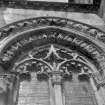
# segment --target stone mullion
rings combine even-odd
[[[50,77],[48,81],[49,81],[49,87],[50,99],[50,105],[56,105],[55,102],[54,94],[54,90],[52,85],[52,81]]]
[[[52,72],[52,76],[49,76],[48,82],[49,86],[50,100],[50,105],[65,105],[64,102],[65,102],[64,97],[62,91],[63,93],[62,88],[62,76],[59,75],[61,74],[57,74],[57,76],[55,72],[54,75]]]
[[[52,77],[52,82],[54,94],[55,105],[64,105],[64,99],[62,91],[62,75],[61,77],[60,73],[57,73],[55,72]]]
[[[64,105],[63,101],[64,103],[63,98],[62,89],[61,85],[57,84],[55,85],[54,86],[54,90],[55,98],[55,102],[56,104],[54,105]]]

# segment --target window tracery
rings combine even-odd
[[[44,82],[48,83],[48,80],[51,80],[51,84],[54,89],[55,93],[55,98],[56,96],[56,89],[57,89],[61,92],[58,94],[62,93],[62,83],[63,85],[66,81],[70,81],[70,82],[74,81],[74,74],[76,74],[77,75],[76,82],[78,78],[79,79],[81,80],[80,77],[84,75],[86,76],[87,74],[88,78],[84,78],[85,79],[84,81],[88,81],[89,83],[90,74],[88,73],[92,73],[91,69],[86,63],[88,62],[81,56],[80,56],[75,52],[73,52],[70,50],[65,49],[57,45],[56,45],[50,44],[52,45],[44,46],[43,46],[38,49],[33,49],[33,50],[29,52],[29,57],[21,61],[17,62],[13,70],[14,73],[14,71],[19,73],[22,81],[24,82],[24,80],[28,82],[28,85],[26,85],[30,87],[31,84],[27,81],[31,81],[32,83],[35,82],[33,79],[33,82],[31,80],[33,77],[30,76],[33,74],[34,78],[37,77],[36,78],[35,80],[40,81],[40,83],[44,81]],[[21,102],[23,102],[23,104],[19,101],[19,105],[27,104],[26,102],[25,104],[25,99]],[[61,100],[64,96],[60,97],[59,95],[57,102],[55,104],[59,103],[58,102],[58,100]],[[61,104],[62,105],[63,105],[64,100],[62,100]],[[23,82],[23,90],[25,85]],[[22,99],[21,96],[19,100],[23,100]],[[82,78],[82,83],[83,83],[83,76]],[[35,55],[39,54],[38,55],[38,56]],[[49,91],[47,90],[46,90],[47,92]],[[35,100],[34,104],[36,102]],[[23,81],[22,79],[23,76]],[[33,99],[35,98],[34,96]],[[90,104],[91,105],[94,103]],[[19,93],[21,94],[21,92]],[[86,102],[88,102],[87,100]],[[71,67],[73,68],[70,68]]]
[[[88,35],[92,36],[92,38],[97,38],[94,40],[99,40],[97,34],[99,34],[97,29],[89,28],[87,25],[79,23],[78,24],[73,21],[63,20],[65,19],[50,18],[46,19],[42,18],[37,19],[33,19],[29,21],[26,21],[17,25],[20,25],[18,28],[23,26],[24,30],[30,27],[35,28],[35,26],[30,26],[35,24],[37,28],[47,25],[51,26],[49,29],[49,27],[42,29],[36,30],[36,32],[29,33],[32,35],[27,34],[24,38],[24,35],[14,36],[13,36],[9,42],[7,37],[6,42],[4,45],[1,49],[0,61],[1,65],[6,67],[8,67],[3,69],[8,69],[10,73],[14,74],[18,77],[17,82],[14,90],[16,90],[14,93],[10,92],[10,94],[14,94],[15,97],[10,105],[13,105],[18,104],[17,95],[19,95],[18,92],[22,93],[19,90],[19,85],[20,85],[24,87],[24,81],[27,86],[29,82],[31,86],[32,84],[35,80],[41,83],[45,83],[48,89],[49,86],[46,84],[50,84],[50,89],[51,87],[53,91],[56,98],[57,94],[56,92],[58,88],[59,92],[59,98],[55,103],[51,104],[58,105],[59,101],[60,100],[64,99],[63,101],[61,101],[60,105],[64,104],[65,103],[64,98],[65,96],[62,92],[62,88],[63,84],[70,82],[73,84],[69,84],[71,85],[76,85],[74,84],[78,82],[79,79],[80,84],[84,86],[86,83],[90,83],[89,79],[92,78],[94,81],[97,88],[101,87],[105,85],[105,77],[103,71],[105,67],[104,62],[105,64],[105,55],[103,49],[102,49],[96,45],[96,43],[92,41],[84,38],[88,36],[83,37],[80,35],[76,35],[76,31],[79,31],[87,34]],[[62,27],[69,28],[68,23],[73,30],[75,28],[75,33],[74,31],[70,32],[60,29]],[[9,86],[10,90],[13,89],[13,82],[11,86],[9,82]],[[56,26],[60,28],[55,28],[52,26]],[[87,88],[82,88],[86,91]],[[81,91],[81,87],[77,86],[79,87]],[[50,93],[50,97],[53,97],[51,95]],[[32,23],[33,21],[36,23]],[[76,73],[76,77],[74,76]],[[76,82],[72,83],[72,81]],[[21,100],[20,102],[19,104],[21,104]],[[51,101],[52,98],[49,100]],[[10,35],[10,33],[7,34]],[[32,75],[35,74],[34,76]],[[50,92],[51,94],[51,89]]]

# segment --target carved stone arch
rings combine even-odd
[[[47,76],[52,75],[51,73],[55,67],[60,70],[61,75],[62,75],[62,73],[66,75],[63,75],[64,78],[68,76],[68,80],[71,75],[71,72],[75,72],[73,71],[69,71],[71,66],[75,63],[75,67],[81,68],[80,71],[76,71],[76,72],[86,74],[94,79],[96,86],[99,87],[104,86],[105,76],[104,78],[105,70],[105,33],[98,29],[88,25],[75,21],[67,19],[56,17],[41,17],[37,18],[29,19],[13,23],[4,27],[0,29],[0,64],[1,66],[4,70],[6,74],[8,73],[12,73],[16,75],[19,73],[25,73],[28,71],[23,71],[24,67],[26,68],[30,65],[31,65],[31,67],[34,62],[37,69],[36,65],[42,66],[47,69],[50,68],[50,71],[44,71],[45,74],[47,74],[46,78],[50,78]],[[39,77],[42,69],[39,69],[38,73]],[[42,54],[44,56],[38,56],[38,53]],[[68,68],[64,67],[68,65],[69,65]],[[50,60],[54,60],[51,63]],[[55,62],[58,65],[54,65]],[[66,71],[66,69],[69,69],[69,70]],[[27,65],[27,61],[28,63],[29,65]],[[63,58],[62,56],[63,53]]]
[[[68,49],[77,50],[77,52],[78,52],[86,56],[89,56],[91,60],[95,61],[95,63],[97,63],[101,68],[100,62],[104,60],[104,53],[103,49],[99,46],[96,45],[96,43],[94,43],[90,40],[82,36],[80,36],[72,32],[71,32],[57,28],[53,27],[54,28],[50,27],[51,28],[38,29],[28,33],[21,34],[15,37],[13,35],[13,39],[12,37],[7,39],[1,47],[2,47],[1,50],[1,57],[3,62],[3,57],[7,56],[7,57],[11,58],[6,61],[16,58],[16,55],[14,58],[14,56],[17,50],[17,53],[19,49],[23,50],[22,49],[26,50],[23,48],[28,45],[32,47],[32,48],[28,48],[31,49],[34,47],[35,44],[36,48],[38,46],[42,46],[44,44],[56,44],[64,46],[68,48]],[[85,55],[85,54],[89,54],[90,55]],[[33,44],[33,46],[30,45]],[[9,49],[9,53],[8,51]]]

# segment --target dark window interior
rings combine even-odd
[[[38,9],[42,10],[41,9],[45,10],[49,10],[62,11],[78,12],[84,12],[97,13],[101,3],[101,0],[68,0],[68,3],[67,0],[65,1],[67,2],[56,2],[56,0],[52,0],[54,1],[50,0],[53,2],[48,2],[48,0],[41,0],[43,1],[37,0],[38,1],[34,0],[0,0],[0,6],[3,6],[15,8],[31,9]]]

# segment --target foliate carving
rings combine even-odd
[[[85,73],[89,73],[91,69],[92,68],[89,68],[86,64],[76,60],[70,60],[72,61],[68,61],[61,65],[60,70],[68,70],[70,72],[79,73],[77,74],[81,73],[84,74]]]
[[[17,72],[21,74],[23,73],[32,72],[34,71],[38,73],[46,72],[50,72],[50,68],[51,70],[50,66],[49,66],[44,62],[40,60],[31,58],[32,59],[28,59],[24,61],[20,62],[20,64],[16,64],[16,66],[17,67],[13,68],[12,72]]]
[[[85,54],[85,53],[89,55],[89,59],[94,59],[95,63],[95,65],[97,61],[99,65],[98,64],[98,68],[105,68],[104,63],[105,65],[105,55],[101,49],[97,48],[97,46],[92,43],[91,44],[88,40],[87,42],[86,40],[76,36],[77,35],[69,35],[69,33],[63,32],[61,31],[63,30],[59,30],[53,29],[52,28],[48,30],[41,30],[45,32],[40,33],[36,33],[36,35],[33,35],[25,37],[19,38],[18,40],[14,40],[8,47],[4,49],[1,55],[2,55],[1,57],[1,61],[3,61],[3,63],[7,62],[11,62],[23,52],[29,49],[30,51],[33,47],[38,46],[40,46],[36,44],[47,43],[49,44],[49,42],[57,44],[61,43],[60,44],[62,45],[63,44],[62,41],[66,41],[66,46],[69,47],[69,45],[74,45],[70,48],[74,48],[73,49],[73,50],[77,50],[81,53]],[[61,49],[62,50],[59,50],[55,53],[59,53],[62,58],[67,59],[69,59],[67,58],[68,56],[69,58],[70,59],[72,59],[72,55],[71,57],[70,55],[67,51],[66,49],[66,52]],[[50,54],[49,58],[44,58],[47,61],[45,62],[53,61],[50,59],[53,59],[57,61],[58,61],[58,63],[62,61],[62,59],[57,59],[59,58],[57,54],[51,55],[54,53]],[[45,49],[43,53],[43,50],[43,49],[39,49],[34,53],[38,53],[33,55],[33,57],[34,55],[37,59],[39,55],[40,58],[40,54],[39,51],[41,52],[41,50],[42,50],[43,54],[41,53],[43,58],[44,56],[46,56],[47,52],[48,54],[48,50],[46,47],[46,51]],[[74,49],[75,47],[78,49]],[[53,57],[55,56],[55,58],[51,58]],[[58,40],[58,42],[55,41]],[[31,43],[31,47],[30,45]]]
[[[83,57],[77,54],[77,52],[70,50],[69,50],[58,45],[52,44],[51,45],[47,45],[33,49],[34,50],[30,51],[29,50],[28,57],[16,63],[14,67],[14,68],[10,71],[19,75],[21,81],[25,79],[26,80],[30,81],[31,79],[30,71],[31,72],[36,72],[37,79],[40,81],[47,80],[50,78],[54,84],[61,84],[61,81],[64,80],[72,80],[72,76],[74,73],[78,74],[78,79],[81,80],[81,77],[85,76],[87,81],[91,77],[95,80],[96,86],[100,86],[104,84],[104,80],[105,78],[101,78],[101,80],[100,81],[99,76],[95,75],[98,73],[100,74],[98,70],[97,73],[93,72],[91,67],[89,67],[87,60]]]
[[[48,80],[48,78],[52,78],[53,83],[61,83],[62,79],[65,80],[72,80],[72,73],[85,73],[83,72],[89,73],[87,72],[91,71],[91,67],[90,69],[86,64],[87,61],[81,56],[80,56],[75,52],[71,51],[73,50],[68,50],[60,46],[51,44],[51,45],[44,46],[34,49],[33,50],[29,52],[29,58],[27,58],[23,60],[16,63],[15,66],[11,72],[15,72],[19,73],[19,75],[23,78],[27,79],[29,77],[31,78],[29,75],[27,78],[27,74],[28,76],[30,71],[32,72],[36,72],[37,78],[37,79],[41,81],[42,80]],[[70,68],[71,67],[73,68]]]
[[[105,40],[101,38],[105,36],[105,33],[98,29],[82,23],[75,21],[67,19],[60,18],[54,17],[38,17],[40,18],[29,19],[17,22],[14,23],[2,28],[1,30],[0,28],[0,39],[2,40],[4,38],[10,36],[8,35],[19,33],[28,29],[28,30],[31,29],[39,27],[54,26],[63,28],[61,27],[63,27],[76,30],[83,33],[88,35],[94,38],[95,39],[97,39],[102,42],[105,43]]]
[[[89,55],[89,59],[90,57],[95,63],[98,69],[104,70],[105,68],[105,55],[101,49],[87,39],[80,37],[75,34],[68,32],[62,31],[61,28],[63,27],[66,29],[71,29],[75,31],[75,32],[79,32],[84,34],[84,38],[86,34],[88,36],[86,37],[97,39],[97,41],[101,41],[101,42],[105,43],[105,33],[96,28],[87,25],[82,23],[66,19],[61,18],[49,17],[40,17],[42,18],[38,18],[30,19],[14,23],[0,29],[0,40],[4,40],[3,39],[21,32],[32,29],[44,27],[49,26],[53,28],[47,28],[43,30],[42,28],[41,33],[35,33],[35,35],[26,35],[26,37],[22,36],[19,38],[14,39],[12,43],[7,45],[3,50],[0,59],[1,57],[1,63],[4,64],[7,62],[11,63],[16,57],[17,56],[24,52],[24,48],[28,46],[31,42],[31,48],[29,47],[31,49],[35,48],[38,46],[43,46],[43,43],[48,45],[50,42],[50,48],[49,46],[45,46],[42,48],[35,49],[30,52],[29,53],[29,57],[19,63],[16,64],[12,71],[12,72],[16,72],[20,74],[21,77],[28,76],[30,80],[30,76],[29,71],[36,71],[38,78],[41,80],[40,76],[46,79],[50,77],[49,76],[53,77],[53,74],[58,73],[60,77],[67,79],[71,79],[72,75],[73,72],[81,74],[88,74],[91,69],[87,64],[86,60],[82,57],[75,53],[71,51],[75,50],[75,46],[77,51],[85,55]],[[99,84],[104,84],[104,79],[103,77],[100,81],[97,76],[94,76],[95,81]],[[60,46],[55,45],[60,44],[70,49],[70,44],[72,50],[69,50],[66,49]],[[63,42],[65,42],[65,46],[64,44]]]
[[[96,37],[98,32],[97,29],[93,29],[95,28],[91,29],[90,29],[87,31],[91,36]]]

